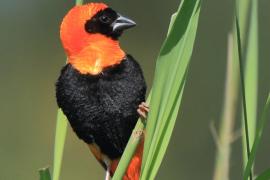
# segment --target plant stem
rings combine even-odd
[[[233,37],[231,32],[228,37],[228,43],[227,64],[227,68],[226,79],[224,99],[223,110],[221,122],[220,132],[216,139],[217,143],[217,151],[215,168],[214,173],[213,180],[229,180],[229,169],[230,161],[231,145],[234,134],[233,132],[235,120],[235,114],[237,103],[237,98],[239,75],[237,72],[238,66],[238,62],[234,61],[233,50]]]
[[[83,4],[83,0],[76,0],[75,4],[78,5],[82,5]]]
[[[51,180],[51,176],[49,170],[49,168],[47,167],[45,168],[39,169],[40,179],[41,180]]]
[[[248,123],[247,116],[246,101],[245,88],[244,75],[242,53],[241,39],[240,35],[240,31],[238,17],[236,12],[235,17],[237,36],[238,51],[239,61],[240,78],[242,90],[242,98],[243,112],[244,116],[245,132],[246,143],[247,147],[246,146],[247,152],[247,156],[249,159],[250,155],[250,147],[249,138]],[[252,180],[252,172],[250,172],[250,180]]]

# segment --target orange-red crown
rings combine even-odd
[[[87,45],[87,39],[89,38],[89,34],[85,31],[84,26],[86,21],[90,19],[98,12],[107,8],[108,7],[106,4],[100,3],[91,3],[87,4],[73,7],[67,14],[64,18],[61,25],[60,30],[60,35],[62,43],[67,54],[69,56],[76,54],[84,47]]]

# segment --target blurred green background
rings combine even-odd
[[[54,85],[61,67],[65,64],[65,56],[59,40],[59,25],[66,12],[74,5],[74,1],[52,0],[43,1],[39,0],[22,0],[2,1],[0,3],[0,20],[1,24],[0,33],[0,97],[1,101],[0,110],[1,119],[0,132],[0,180],[38,180],[38,169],[45,166],[52,166],[55,125],[57,105],[55,99]],[[212,179],[216,148],[208,126],[212,120],[218,126],[221,113],[224,90],[224,85],[226,62],[227,34],[231,30],[232,22],[234,1],[203,0],[202,9],[196,41],[183,101],[183,108],[175,129],[166,155],[156,179],[180,179],[189,180],[198,179],[207,180]],[[105,2],[119,12],[130,17],[136,21],[138,26],[124,34],[121,40],[122,47],[138,59],[144,71],[148,84],[150,88],[155,66],[155,59],[166,33],[170,17],[178,6],[180,0],[153,0],[141,1],[106,0]],[[78,140],[74,133],[69,129],[65,150],[61,178],[63,180],[75,180],[103,179],[105,173],[90,153],[87,147],[83,142]],[[270,87],[269,79],[270,55],[269,47],[270,35],[269,13],[270,1],[266,0],[259,0],[259,35],[260,43],[259,54],[260,60],[259,73],[259,109],[261,109]],[[258,153],[256,164],[256,173],[270,167],[270,149],[269,136],[270,127],[268,126]],[[231,163],[231,179],[240,179],[242,171],[241,138],[233,144]],[[235,130],[240,128],[239,118]]]

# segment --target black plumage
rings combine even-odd
[[[142,71],[138,63],[128,54],[121,62],[122,63],[104,69],[103,72],[97,75],[83,74],[80,73],[69,64],[63,67],[63,68],[56,84],[56,94],[58,106],[62,109],[64,113],[67,117],[73,129],[77,133],[78,137],[87,143],[95,143],[100,147],[101,151],[111,159],[119,158],[122,154],[138,118],[137,108],[140,103],[145,101],[146,86]]]

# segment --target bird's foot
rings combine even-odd
[[[105,180],[110,180],[110,166],[107,166],[107,169],[105,175]]]
[[[146,119],[147,118],[147,114],[148,114],[150,107],[149,109],[149,105],[144,102],[142,102],[138,107],[137,111],[141,118]]]

